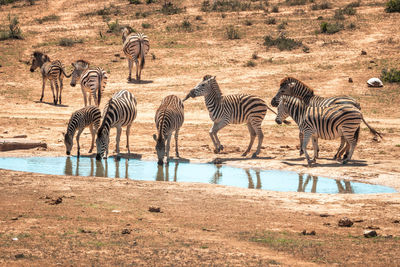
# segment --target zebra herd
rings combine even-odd
[[[341,137],[341,143],[334,159],[341,159],[343,154],[342,164],[346,164],[351,158],[359,138],[360,125],[363,121],[373,134],[382,138],[381,134],[374,129],[364,120],[359,102],[349,96],[326,98],[314,95],[314,91],[302,82],[292,77],[287,77],[282,80],[278,91],[271,101],[271,105],[278,108],[277,114],[268,106],[264,100],[254,95],[242,94],[223,95],[215,76],[205,75],[201,81],[182,100],[174,95],[167,96],[162,101],[155,115],[155,121],[157,132],[153,137],[156,142],[156,149],[159,165],[163,164],[164,156],[169,161],[170,140],[175,131],[175,139],[176,157],[179,157],[178,146],[178,135],[184,121],[184,102],[190,98],[204,96],[205,104],[213,124],[209,134],[215,148],[214,153],[220,153],[224,148],[217,135],[220,130],[230,124],[242,124],[246,123],[250,134],[250,142],[242,156],[246,156],[250,151],[257,135],[258,141],[257,148],[251,157],[256,158],[260,152],[264,136],[261,126],[267,111],[270,110],[276,114],[276,123],[281,124],[289,115],[299,127],[300,155],[304,153],[309,166],[316,162],[319,153],[318,138],[329,140]],[[85,107],[73,113],[68,124],[67,131],[64,135],[64,141],[67,155],[70,155],[73,144],[73,138],[77,130],[77,155],[80,155],[79,137],[85,128],[89,126],[92,137],[91,147],[89,153],[93,151],[96,134],[96,159],[107,158],[108,152],[110,129],[114,127],[117,129],[116,144],[117,159],[120,155],[119,145],[122,127],[126,127],[127,142],[126,147],[129,154],[129,135],[131,126],[137,115],[137,102],[133,94],[126,90],[119,91],[112,96],[106,104],[102,116],[99,107],[107,80],[107,73],[102,68],[90,68],[87,61],[79,60],[72,63],[73,71],[69,76],[60,61],[51,61],[47,55],[34,51],[31,72],[39,67],[42,74],[43,83],[41,100],[42,102],[46,79],[49,80],[53,94],[54,104],[61,103],[61,96],[64,76],[68,78],[72,76],[70,85],[74,87],[80,81]],[[125,27],[122,32],[123,50],[128,59],[129,71],[128,81],[132,81],[131,71],[134,61],[136,66],[136,80],[141,80],[141,72],[145,63],[145,57],[150,47],[148,37],[141,33],[131,33]],[[311,138],[314,150],[314,156],[312,160],[307,152],[307,144]],[[54,96],[53,82],[57,90]],[[89,107],[87,101],[87,93],[89,93]],[[92,96],[95,106],[91,106]]]

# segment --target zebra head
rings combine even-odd
[[[101,160],[102,157],[106,159],[108,154],[109,137],[109,133],[104,129],[99,129],[96,140],[96,144],[97,150],[96,160]]]
[[[74,67],[72,74],[71,74],[72,76],[70,85],[75,88],[77,81],[79,81],[81,76],[83,72],[84,71],[89,68],[89,64],[87,61],[83,60],[79,60],[73,63],[72,62],[73,69]]]
[[[289,113],[288,101],[287,97],[281,97],[279,101],[279,102],[277,110],[277,115],[275,121],[276,123],[280,125],[290,114]]]
[[[280,97],[283,95],[293,95],[293,90],[295,87],[297,83],[296,82],[293,78],[287,77],[283,79],[280,84],[280,87],[276,95],[272,98],[271,103],[271,104],[273,107],[277,107],[278,106],[280,101]]]
[[[121,30],[122,32],[122,40],[124,44],[127,37],[128,37],[131,32],[132,32],[130,27],[125,27]]]
[[[212,89],[213,84],[217,83],[216,82],[216,76],[206,75],[205,75],[200,83],[190,91],[188,95],[183,99],[183,101],[187,100],[189,98],[195,98],[195,97],[208,95]]]
[[[33,72],[34,72],[35,69],[42,66],[45,62],[50,62],[50,58],[47,55],[40,52],[35,51],[33,54],[33,58],[31,68],[30,66],[30,71]]]
[[[69,155],[71,154],[71,152],[73,145],[73,136],[71,134],[67,133],[62,135],[64,135],[64,143],[66,147],[66,154]]]
[[[156,144],[155,148],[157,153],[158,159],[158,165],[163,165],[163,160],[165,153],[165,140],[166,139],[162,138],[162,134],[159,135],[159,137],[158,139],[156,133],[155,135],[154,133],[153,138],[156,142]]]

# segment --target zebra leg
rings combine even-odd
[[[305,132],[303,136],[303,140],[302,147],[303,150],[308,163],[308,165],[310,168],[312,164],[312,160],[310,160],[309,154],[307,152],[307,146],[310,140],[312,134],[309,132]]]
[[[60,84],[59,99],[59,103],[61,106],[61,100],[62,96],[61,98],[63,87],[63,80],[61,76],[60,76],[59,80]]]
[[[179,157],[178,145],[178,141],[179,129],[175,131],[175,145],[176,157],[179,158],[180,156]]]
[[[90,92],[88,95],[90,96],[88,96],[89,100],[89,105],[91,105],[92,96]]]
[[[81,88],[84,100],[84,104],[86,108],[87,105],[87,95],[85,90],[82,86]]]
[[[166,164],[168,164],[170,159],[169,155],[170,147],[170,143],[172,135],[171,133],[170,136],[169,134],[167,138],[166,149],[166,158],[167,156]]]
[[[345,140],[345,139],[342,135],[341,137],[341,142],[337,152],[333,158],[334,160],[338,160],[342,158],[341,157],[345,150],[347,151],[347,146],[348,146],[346,141]],[[344,147],[345,145],[346,143],[346,147]]]
[[[54,90],[53,82],[50,80],[50,83],[53,96],[53,102],[56,106],[57,102],[57,101],[55,97]]]
[[[117,128],[116,143],[116,147],[117,159],[120,158],[120,154],[119,156],[120,152],[119,147],[121,132],[122,132],[122,128],[119,126],[120,127],[115,127]]]
[[[131,76],[133,61],[131,58],[128,58],[128,62],[129,72],[128,81],[131,81],[132,80]]]
[[[218,153],[224,149],[225,148],[221,145],[217,135],[217,132],[221,129],[227,125],[228,124],[224,121],[219,121],[217,124],[215,121],[210,131],[210,135],[212,140],[213,140],[215,146],[215,150],[214,153],[218,154]]]
[[[318,138],[316,136],[312,136],[312,141],[314,152],[314,156],[312,160],[313,163],[315,163],[317,158],[318,158],[318,150],[319,152],[318,145]]]
[[[258,140],[258,144],[257,149],[255,153],[253,153],[252,158],[256,158],[260,152],[264,136],[261,127],[261,122],[256,125],[253,126],[253,130],[255,127],[256,134],[257,132]]]
[[[42,94],[41,95],[40,102],[42,102],[44,96],[44,92],[46,80],[47,79],[43,77],[42,82]]]
[[[300,148],[299,156],[300,155],[301,157],[304,153],[303,149],[302,148],[303,134],[300,130],[299,134]]]
[[[139,75],[139,69],[140,67],[138,59],[136,57],[135,61],[136,71],[136,81],[139,81],[140,80]]]
[[[93,125],[92,123],[89,127],[91,134],[92,138],[90,150],[89,149],[88,153],[92,153],[92,151],[94,147],[95,135],[96,133],[94,129]]]
[[[129,139],[130,129],[132,124],[129,124],[126,129],[126,133],[127,143],[126,147],[128,152],[129,155],[130,153],[129,143]]]
[[[343,164],[349,163],[348,162],[351,158],[353,154],[355,148],[358,142],[359,133],[360,129],[360,127],[359,126],[356,130],[355,132],[354,130],[353,136],[347,138],[348,141],[350,145],[350,148],[348,152],[346,152],[346,153],[343,160]]]
[[[76,137],[77,145],[77,155],[79,158],[80,154],[80,146],[79,142],[80,136],[84,129],[84,128],[80,129],[79,129]]]
[[[56,90],[56,92],[55,103],[53,104],[57,105],[58,101],[59,93],[59,87],[57,79],[55,80],[54,81],[55,86]]]
[[[250,135],[250,142],[247,149],[246,150],[242,155],[242,156],[246,156],[251,149],[254,142],[256,136],[256,132],[253,128],[253,127],[249,121],[247,124],[247,125]]]

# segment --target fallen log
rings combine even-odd
[[[0,139],[0,151],[6,151],[22,149],[29,149],[39,147],[47,148],[47,144],[43,142],[30,140],[22,140],[18,138],[19,139]]]

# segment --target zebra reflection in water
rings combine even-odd
[[[311,193],[317,193],[317,188],[318,178],[319,177],[308,174],[306,179],[304,179],[305,175],[306,174],[300,173],[298,174],[299,178],[299,182],[297,192],[305,192],[306,188],[308,184],[311,180],[312,179]],[[337,180],[335,179],[336,184],[338,188],[338,193],[354,193],[354,191],[351,185],[350,181],[341,180]],[[342,183],[343,181],[344,185]]]
[[[157,170],[156,177],[156,181],[169,181],[169,164],[165,164],[165,166],[157,164]],[[179,162],[176,161],[175,163],[174,172],[174,176],[173,181],[176,182],[177,182],[177,173]]]
[[[261,189],[261,185],[260,170],[255,170],[256,178],[257,180],[256,187],[254,187],[254,183],[252,177],[250,173],[250,170],[246,169],[245,171],[247,175],[249,184],[248,183],[248,188],[251,189]]]

